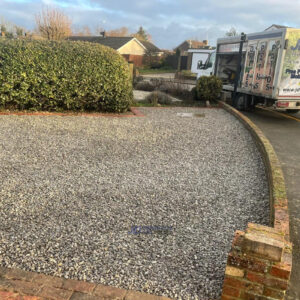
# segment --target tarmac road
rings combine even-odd
[[[252,120],[265,134],[272,144],[281,162],[285,178],[289,204],[291,241],[293,242],[293,264],[290,287],[286,297],[287,300],[291,300],[300,299],[300,113],[294,114],[287,114],[266,109],[260,108],[256,108],[255,112],[245,112],[244,114]]]

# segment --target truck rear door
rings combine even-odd
[[[283,61],[282,70],[280,80],[278,86],[279,91],[278,92],[278,98],[282,100],[295,100],[300,99],[300,29],[287,28],[286,39],[288,39],[288,44]]]

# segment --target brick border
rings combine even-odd
[[[258,146],[261,153],[262,153],[267,172],[267,176],[269,185],[270,207],[271,217],[271,226],[273,226],[277,229],[284,233],[286,240],[289,241],[289,222],[288,203],[286,190],[284,177],[280,162],[277,156],[273,147],[269,141],[262,132],[251,120],[235,109],[229,105],[223,102],[219,102],[221,107],[232,114],[240,120],[250,132],[254,138]]]
[[[171,300],[170,298],[157,296],[144,293],[107,286],[81,281],[49,276],[33,272],[25,271],[18,269],[12,269],[0,267],[0,299],[3,300],[82,300],[163,300]]]
[[[2,115],[6,115],[27,116],[75,116],[96,117],[112,117],[117,118],[136,117],[140,117],[145,116],[135,107],[130,107],[130,112],[133,114],[127,114],[107,113],[97,113],[93,112],[89,113],[73,112],[65,112],[61,113],[57,112],[39,111],[35,112],[19,111],[0,111],[0,116]]]
[[[244,115],[226,103],[219,101],[220,106],[228,112],[235,116],[248,130],[254,138],[263,157],[268,179],[270,204],[271,222],[270,227],[249,223],[245,232],[240,231],[236,231],[234,239],[228,257],[222,294],[222,300],[240,299],[255,300],[263,300],[284,299],[286,291],[289,285],[290,276],[292,268],[292,245],[289,241],[289,222],[288,203],[284,178],[280,163],[273,147],[269,141],[258,127]]]

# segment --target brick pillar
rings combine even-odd
[[[285,240],[283,233],[275,228],[249,223],[246,232],[236,231],[231,250],[229,254],[226,268],[222,294],[222,300],[244,299],[249,300],[261,300],[284,299],[285,293],[288,287],[290,276],[292,263],[291,244]]]

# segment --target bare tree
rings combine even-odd
[[[144,41],[151,41],[152,39],[151,35],[146,32],[142,26],[140,26],[138,31],[135,34],[131,35],[139,40]]]
[[[89,26],[86,25],[81,28],[78,29],[80,30],[76,30],[75,32],[72,33],[76,36],[91,36],[92,34],[90,29]]]
[[[126,37],[130,36],[130,35],[129,31],[127,27],[123,27],[113,30],[111,30],[106,32],[106,36],[115,37]]]
[[[41,36],[49,40],[60,40],[70,36],[72,32],[71,27],[71,21],[68,16],[61,11],[55,8],[50,8],[48,7],[43,9],[40,13],[36,15],[36,21],[37,29]]]

